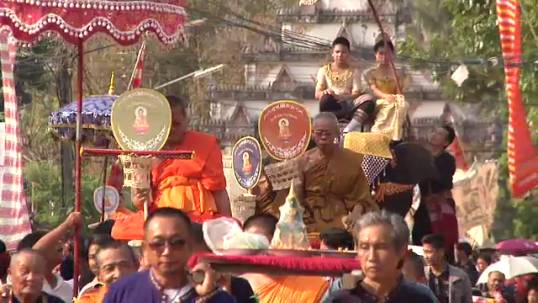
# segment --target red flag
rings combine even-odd
[[[142,79],[144,66],[144,61],[146,45],[145,41],[144,41],[141,46],[138,53],[137,59],[134,70],[129,83],[128,90],[137,88],[141,87],[142,83]]]
[[[31,228],[24,190],[22,172],[22,159],[19,111],[17,108],[17,99],[15,91],[14,74],[14,67],[16,51],[16,41],[12,38],[7,30],[0,30],[0,55],[5,115],[4,156],[1,160],[0,175],[0,236],[9,249],[15,249],[17,244],[27,233],[31,232]]]
[[[509,106],[508,145],[507,149],[510,179],[513,197],[522,197],[530,190],[538,186],[538,151],[532,144],[531,133],[527,123],[525,109],[522,100],[520,85],[520,67],[522,60],[521,23],[521,8],[518,0],[497,0],[496,4],[501,44],[504,62],[506,94]]]

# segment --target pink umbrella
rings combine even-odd
[[[516,255],[517,256],[535,253],[538,253],[538,244],[534,241],[523,239],[510,239],[512,240],[507,240],[500,242],[496,245],[496,249],[502,254]]]

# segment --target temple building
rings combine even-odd
[[[211,107],[210,119],[195,121],[193,128],[217,134],[224,148],[229,148],[241,137],[248,135],[257,135],[257,123],[259,114],[266,105],[272,102],[285,99],[298,101],[306,107],[312,116],[318,113],[318,102],[314,97],[316,73],[319,68],[330,61],[330,43],[338,36],[346,37],[350,41],[354,65],[362,72],[375,64],[373,45],[380,31],[366,0],[302,0],[295,7],[278,11],[278,17],[281,39],[276,41],[270,37],[259,36],[258,40],[245,42],[241,56],[245,82],[241,85],[231,86],[211,85],[209,95]],[[472,142],[480,142],[478,154],[485,150],[484,146],[499,146],[502,135],[500,125],[491,124],[470,109],[451,101],[443,99],[438,84],[433,82],[429,73],[415,70],[397,58],[396,65],[405,69],[411,77],[412,83],[405,93],[406,99],[410,104],[409,116],[412,127],[410,133],[411,140],[425,141],[432,126],[442,123],[450,123],[454,124],[467,152],[474,155],[474,148]],[[384,29],[395,42],[406,37],[406,25],[412,20],[407,3],[397,5],[390,1],[375,1]]]

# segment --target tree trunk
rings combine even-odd
[[[72,142],[68,141],[61,141],[60,146],[60,156],[62,175],[62,188],[61,209],[65,209],[66,205],[66,198],[74,191],[73,186],[73,179],[74,151]],[[60,63],[56,77],[56,83],[58,99],[61,107],[72,102],[72,76],[70,70],[72,61],[70,57],[64,57],[61,63]],[[66,48],[64,51],[68,51]]]

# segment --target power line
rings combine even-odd
[[[316,50],[330,49],[330,45],[331,41],[315,36],[281,29],[273,25],[253,20],[240,15],[221,5],[218,11],[223,11],[240,20],[231,20],[225,17],[217,16],[207,11],[190,8],[194,11],[204,15],[206,18],[221,21],[228,25],[243,28],[265,36],[272,37],[277,41],[287,45],[291,45],[300,48]],[[434,65],[456,66],[461,64],[472,65],[487,65],[496,66],[503,68],[503,60],[495,57],[491,58],[460,58],[455,60],[437,59],[425,59],[399,54],[400,62]],[[538,56],[530,56],[538,54],[538,50],[530,54],[525,54],[527,58],[521,62],[520,66],[525,67],[538,64]],[[497,61],[496,64],[491,61]]]

